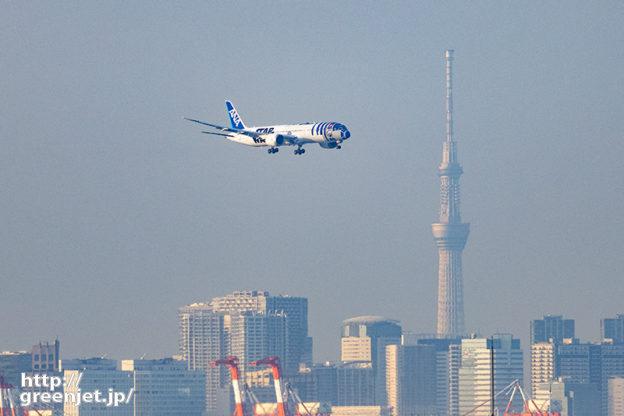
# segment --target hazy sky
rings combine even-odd
[[[363,314],[379,314],[400,320],[406,331],[433,332],[436,324],[437,252],[429,227],[439,216],[439,179],[437,175],[445,132],[445,49],[455,48],[455,130],[462,167],[462,218],[472,225],[464,256],[466,326],[487,335],[496,330],[509,331],[528,343],[529,320],[556,313],[575,319],[582,340],[598,340],[600,319],[624,312],[623,125],[624,115],[624,4],[620,1],[565,1],[472,1],[309,1],[172,2],[122,1],[2,1],[0,19],[0,178],[2,229],[0,236],[0,350],[29,349],[33,343],[60,338],[63,358],[105,355],[115,358],[158,357],[177,353],[177,307],[239,290],[257,289],[309,298],[309,317],[317,361],[337,358],[340,320]],[[275,155],[200,133],[201,127],[182,120],[185,115],[227,125],[224,99],[232,99],[247,125],[339,120],[350,128],[353,137],[337,152],[310,145],[305,155],[294,156],[290,147]]]

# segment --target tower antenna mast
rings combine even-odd
[[[441,180],[440,195],[440,215],[439,222],[432,224],[432,230],[439,254],[438,287],[438,312],[437,335],[447,337],[465,334],[463,295],[462,264],[462,252],[469,234],[469,223],[461,223],[460,206],[460,193],[459,178],[463,171],[457,159],[457,145],[454,139],[453,124],[452,67],[454,59],[454,50],[446,50],[446,124],[447,132],[446,139],[443,144],[443,155],[438,174]]]

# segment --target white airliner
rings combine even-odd
[[[225,127],[184,117],[187,120],[214,128],[225,133],[202,131],[202,133],[211,134],[225,137],[231,141],[254,147],[269,146],[268,153],[277,153],[280,146],[290,145],[298,147],[293,152],[297,155],[305,153],[303,145],[311,143],[318,143],[321,147],[329,149],[340,149],[342,142],[350,137],[350,133],[346,126],[335,122],[313,123],[303,123],[292,125],[280,125],[260,127],[246,127],[238,113],[230,101],[225,101],[232,127]]]

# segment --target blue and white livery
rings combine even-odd
[[[254,127],[246,127],[239,114],[230,101],[225,101],[230,121],[231,127],[226,127],[188,118],[184,119],[211,127],[222,132],[201,131],[202,133],[216,135],[224,137],[231,141],[250,146],[259,147],[264,146],[269,147],[268,154],[277,153],[280,146],[297,146],[293,153],[297,155],[305,153],[304,144],[315,143],[326,149],[340,149],[343,142],[350,137],[350,133],[345,125],[335,122],[311,123],[303,123],[292,125],[281,125]]]

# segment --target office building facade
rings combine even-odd
[[[614,344],[624,344],[624,314],[620,314],[615,318],[605,318],[601,320],[601,340],[604,342],[610,342]]]
[[[613,377],[608,380],[608,409],[607,416],[624,416],[624,377]]]
[[[133,382],[134,394],[132,400],[133,416],[165,416],[177,414],[193,416],[201,416],[205,412],[206,386],[205,372],[189,370],[186,361],[169,358],[153,360],[121,360],[121,370],[131,374]]]
[[[360,316],[343,321],[341,333],[341,363],[364,362],[370,362],[374,378],[375,386],[372,403],[376,405],[385,406],[387,398],[386,392],[385,349],[387,345],[396,345],[401,343],[402,330],[397,321],[378,316]]]
[[[564,339],[569,338],[574,338],[575,334],[575,321],[572,319],[564,319],[563,316],[557,315],[547,315],[542,319],[536,320],[532,320],[530,324],[530,345],[545,342],[552,342],[556,344],[563,342]]]
[[[394,416],[428,415],[437,413],[436,390],[436,351],[433,345],[387,345],[386,350],[386,380],[387,404],[392,410]]]
[[[478,406],[490,399],[491,350],[493,346],[494,360],[494,392],[498,392],[517,379],[522,385],[523,375],[523,355],[520,345],[520,340],[514,338],[509,334],[498,334],[492,339],[481,338],[469,339],[463,339],[461,345],[461,365],[459,369],[459,414],[464,414],[477,408],[471,415],[478,416],[487,416],[491,413],[488,406]],[[498,411],[502,414],[507,403],[498,406]]]

